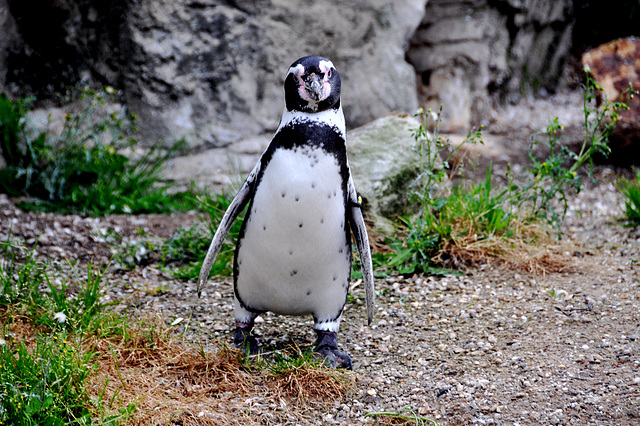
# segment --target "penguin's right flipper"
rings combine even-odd
[[[203,263],[199,276],[196,290],[199,298],[204,286],[208,278],[211,268],[234,221],[247,204],[251,198],[253,193],[255,180],[260,167],[261,161],[258,162],[245,181],[226,211],[217,228]]]

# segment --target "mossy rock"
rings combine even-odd
[[[347,147],[352,174],[358,194],[363,197],[365,212],[383,229],[388,228],[388,220],[395,220],[399,216],[415,211],[417,207],[410,202],[409,195],[412,184],[419,174],[419,156],[416,150],[418,145],[412,133],[421,124],[412,116],[405,113],[394,113],[371,122],[349,132],[347,139]]]

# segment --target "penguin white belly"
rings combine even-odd
[[[245,228],[245,233],[238,250],[236,288],[242,303],[252,309],[290,315],[314,315],[317,321],[329,321],[338,317],[345,303],[350,273],[351,261],[350,244],[346,237],[346,221],[342,180],[338,163],[335,157],[318,148],[314,149],[307,146],[291,149],[279,149],[274,152],[257,186]]]

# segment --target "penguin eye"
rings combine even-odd
[[[329,69],[326,74],[327,78],[330,78],[332,74],[332,70],[330,69]]]

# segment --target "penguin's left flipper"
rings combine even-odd
[[[350,208],[350,222],[362,267],[363,280],[365,287],[365,295],[367,311],[368,324],[370,325],[373,319],[375,295],[374,290],[374,282],[372,260],[368,236],[361,208],[361,203],[357,195],[353,181],[350,176],[348,184],[349,201],[348,204]]]
[[[260,168],[261,160],[256,165],[245,181],[226,211],[215,233],[203,263],[199,276],[196,290],[199,298],[202,289],[207,281],[211,268],[234,221],[252,197],[254,189],[255,179]]]

